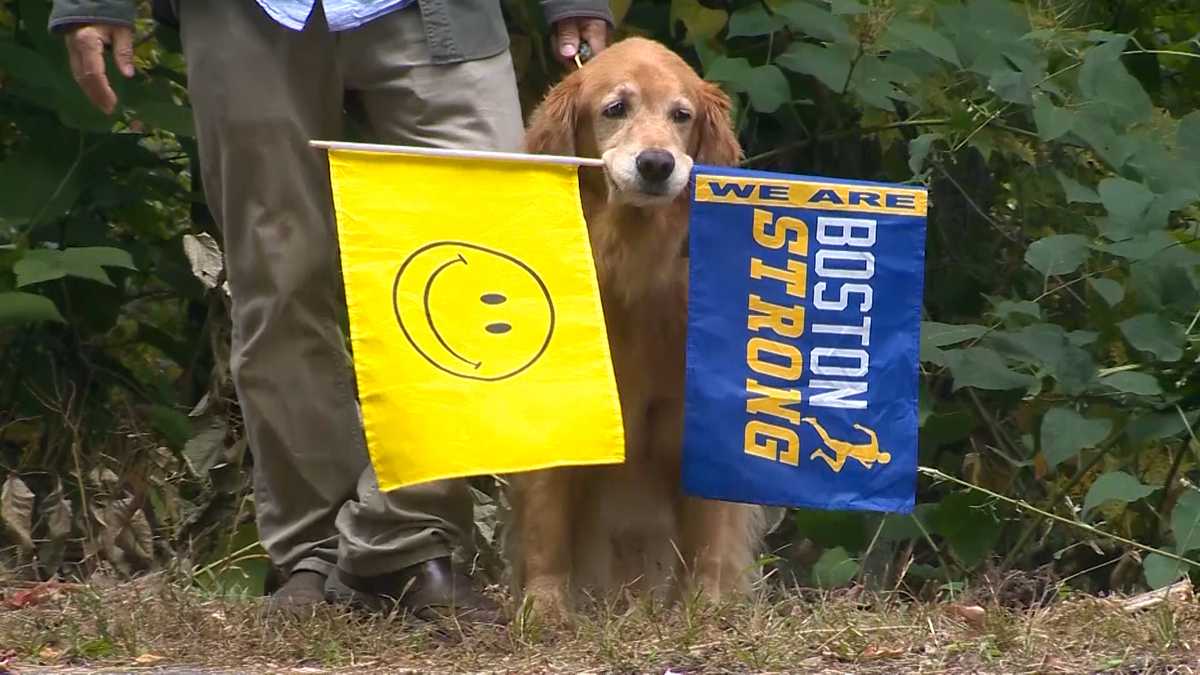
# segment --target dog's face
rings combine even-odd
[[[636,206],[653,206],[671,203],[685,191],[694,161],[721,166],[736,163],[741,151],[729,121],[729,99],[720,88],[701,79],[681,58],[657,42],[633,37],[614,44],[554,87],[533,115],[526,144],[530,152],[548,154],[576,154],[604,159],[608,200]]]
[[[612,197],[636,205],[649,205],[673,200],[685,188],[693,163],[691,151],[697,144],[696,118],[700,101],[695,87],[670,69],[649,67],[645,64],[623,64],[619,70],[603,73],[606,77],[596,83],[591,96],[581,101],[585,118],[583,128],[590,137],[584,140],[592,151],[604,159]]]

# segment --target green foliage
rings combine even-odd
[[[752,167],[786,172],[928,185],[931,197],[921,352],[921,463],[1067,517],[1079,518],[1182,556],[1200,550],[1195,424],[1200,418],[1197,335],[1200,324],[1200,49],[1200,9],[1182,0],[1073,1],[939,0],[614,0],[621,32],[662,40],[733,97],[736,126]],[[225,364],[228,320],[219,261],[220,242],[201,200],[178,36],[139,25],[138,76],[128,81],[111,71],[123,107],[110,119],[92,110],[72,81],[60,41],[44,31],[48,0],[0,0],[0,461],[36,494],[35,522],[61,517],[62,494],[79,524],[86,494],[91,513],[128,502],[163,539],[198,563],[229,555],[246,541],[245,450]],[[821,553],[779,563],[808,568],[795,576],[828,587],[894,573],[880,584],[949,589],[980,569],[1049,567],[1086,589],[1163,584],[1189,571],[1169,557],[1148,555],[1140,572],[1105,570],[1128,553],[1105,541],[1078,547],[1079,533],[960,490],[923,481],[913,517],[795,512],[775,537],[783,552],[811,544]],[[536,0],[506,0],[523,105],[530,108],[562,73],[547,52],[548,35]],[[100,554],[132,569],[147,565],[136,537]]]
[[[1094,509],[1111,501],[1115,501],[1127,504],[1141,499],[1155,492],[1157,488],[1153,486],[1144,485],[1135,478],[1124,471],[1114,471],[1105,474],[1096,479],[1089,490],[1083,505],[1082,513],[1085,517]]]
[[[135,51],[140,74],[129,80],[108,69],[122,106],[111,118],[91,107],[72,78],[62,38],[47,32],[48,0],[3,0],[0,4],[0,467],[36,495],[27,511],[39,549],[16,558],[26,573],[45,576],[78,568],[85,573],[102,565],[121,574],[156,568],[179,559],[200,562],[221,551],[222,537],[210,534],[229,527],[245,489],[239,457],[227,456],[225,466],[234,468],[234,484],[218,487],[207,473],[188,473],[177,448],[210,419],[230,431],[237,423],[236,409],[213,348],[227,336],[224,299],[194,275],[183,245],[186,234],[203,230],[208,220],[193,183],[194,145],[180,57],[162,46],[146,22],[138,27],[145,38]],[[68,546],[68,535],[87,537],[86,546]],[[252,510],[241,509],[237,519],[252,518]]]
[[[1190,41],[1200,26],[1200,12],[1185,3],[1017,3],[1000,0],[862,2],[771,0],[763,4],[734,2],[727,30],[694,34],[679,51],[739,100],[738,126],[752,166],[795,173],[926,184],[931,188],[929,263],[921,346],[923,373],[921,461],[1056,512],[1103,519],[1102,524],[1159,546],[1171,546],[1179,528],[1156,527],[1187,504],[1155,496],[1178,493],[1181,479],[1194,474],[1187,426],[1170,421],[1200,411],[1195,350],[1199,296],[1200,113],[1195,112],[1200,71],[1200,53]],[[921,502],[938,507],[898,540],[848,534],[872,530],[876,517],[855,513],[864,526],[841,525],[845,537],[833,537],[810,516],[798,519],[786,536],[801,536],[849,556],[935,544],[925,563],[955,577],[990,559],[1008,568],[1051,562],[1067,570],[1084,562],[1056,554],[1079,536],[1058,527],[1037,538],[1028,537],[1029,515],[994,510],[962,492],[922,484]],[[635,29],[671,41],[677,29],[648,22]],[[754,79],[772,65],[787,77],[791,92],[779,92],[777,77]]]
[[[1089,419],[1068,408],[1057,407],[1048,411],[1042,418],[1041,435],[1041,449],[1049,468],[1053,468],[1085,448],[1092,448],[1097,446],[1109,435],[1112,425],[1111,421],[1104,419]]]
[[[860,565],[850,558],[846,550],[840,547],[827,549],[813,567],[812,581],[814,585],[821,588],[829,588],[841,586],[851,580],[860,571]]]

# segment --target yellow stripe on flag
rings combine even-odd
[[[424,157],[334,149],[329,158],[356,374],[369,453],[382,490],[440,479],[573,465],[619,463],[624,460],[623,426],[594,267],[573,166],[477,159]]]

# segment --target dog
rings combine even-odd
[[[690,177],[693,164],[736,165],[743,153],[732,127],[729,97],[716,85],[702,80],[683,59],[658,42],[631,37],[614,43],[555,85],[533,111],[526,132],[526,152],[601,158],[605,168],[580,168],[580,198],[593,252],[625,428],[627,460],[621,465],[557,468],[510,476],[512,519],[506,545],[514,597],[551,619],[567,619],[582,599],[650,593],[669,601],[692,595],[719,602],[748,592],[758,574],[754,560],[765,529],[765,511],[749,505],[690,498],[682,493],[680,482],[688,270],[687,249]]]

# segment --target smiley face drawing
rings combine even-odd
[[[424,245],[409,256],[400,266],[393,284],[393,307],[401,330],[418,353],[435,367],[451,375],[474,380],[493,381],[507,379],[529,368],[546,351],[555,327],[555,309],[547,287],[533,269],[511,255],[466,242],[442,241]]]

